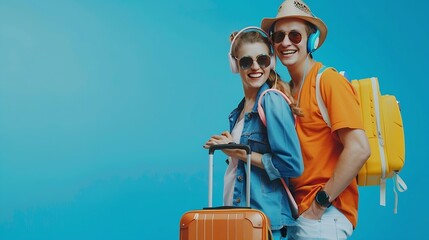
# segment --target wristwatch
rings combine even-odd
[[[331,202],[329,200],[330,197],[329,196],[324,190],[320,190],[316,195],[315,199],[317,204],[323,207],[328,208],[331,206]]]

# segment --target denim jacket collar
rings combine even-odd
[[[244,106],[245,99],[243,96],[243,98],[238,105],[236,109],[235,109],[230,113],[229,118],[231,122],[235,122],[237,119]],[[269,89],[269,85],[266,83],[264,83],[259,89],[257,94],[256,101],[253,107],[252,112],[253,113],[257,112],[257,108],[259,99],[261,94],[266,90]]]

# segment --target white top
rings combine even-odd
[[[236,171],[238,163],[239,160],[237,158],[233,158],[229,157],[229,163],[224,176],[224,193],[223,191],[224,199],[224,206],[232,206],[233,197],[235,181],[236,177]],[[240,140],[244,126],[244,118],[243,118],[238,122],[237,122],[233,129],[231,134],[234,142],[236,143],[240,143]]]

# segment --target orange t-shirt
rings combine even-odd
[[[359,101],[353,88],[350,82],[341,75],[332,69],[325,70],[321,78],[321,84],[320,88],[321,94],[327,108],[332,127],[331,129],[323,119],[317,103],[315,91],[316,77],[322,64],[317,62],[309,72],[304,81],[300,95],[299,106],[305,115],[298,118],[296,127],[302,150],[304,166],[304,172],[300,177],[291,179],[291,183],[293,187],[300,214],[309,208],[316,194],[332,176],[340,155],[344,147],[334,131],[342,128],[363,129],[363,125]],[[358,192],[356,180],[355,180],[331,203],[348,218],[355,228],[357,222]],[[297,101],[298,94],[294,96]]]

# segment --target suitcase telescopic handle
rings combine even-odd
[[[210,208],[212,207],[213,189],[213,158],[214,152],[217,150],[232,149],[241,149],[246,151],[247,157],[247,162],[246,185],[246,206],[250,208],[250,185],[251,157],[251,149],[249,145],[231,143],[229,144],[222,144],[214,145],[209,148],[209,166],[208,183],[209,187],[208,188],[208,207]]]
[[[250,146],[248,145],[242,144],[231,143],[227,144],[221,144],[210,146],[209,150],[209,154],[213,155],[216,150],[231,149],[241,149],[246,151],[246,154],[250,154],[251,152]]]

